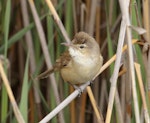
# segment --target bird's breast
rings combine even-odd
[[[100,57],[98,56],[99,57],[91,58],[83,58],[77,59],[79,58],[73,59],[72,59],[68,65],[62,69],[61,70],[61,74],[64,80],[73,84],[80,84],[84,83],[93,79],[93,78],[97,73],[99,71],[102,64],[102,61]]]

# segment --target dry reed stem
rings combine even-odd
[[[50,0],[45,0],[53,16],[55,21],[60,29],[67,43],[68,42],[69,44],[70,40],[64,27],[55,9],[53,5]]]
[[[149,0],[145,0],[141,1],[143,2],[143,19],[144,23],[143,21],[144,27],[146,29],[147,33],[145,35],[146,40],[149,44],[150,42],[150,18],[149,13],[150,15],[150,8],[149,10],[150,6],[149,2],[150,4]],[[147,64],[145,64],[145,66],[147,73],[147,80],[148,84],[149,98],[150,100],[150,50],[148,50],[148,53]]]
[[[146,102],[146,99],[145,94],[146,96],[144,89],[142,78],[140,66],[138,63],[134,63],[137,75],[139,85],[140,89],[141,96],[142,98],[143,105],[144,115],[145,121],[146,123],[150,123],[149,114],[148,115],[148,110]]]
[[[106,123],[109,123],[111,118],[112,112],[114,102],[114,98],[116,103],[117,101],[119,104],[120,105],[116,105],[119,116],[120,114],[119,118],[121,118],[120,123],[122,120],[122,116],[123,118],[121,111],[118,109],[121,109],[120,103],[119,99],[117,95],[118,91],[116,86],[117,84],[118,75],[120,67],[122,53],[121,51],[123,47],[125,35],[126,27],[127,26],[125,21],[126,20],[122,19],[121,24],[119,36],[117,49],[116,58],[115,64],[114,66],[114,70],[112,75],[110,79],[111,85],[110,91],[109,94],[109,98],[107,110],[106,117]]]
[[[29,4],[31,9],[31,13],[32,12],[35,23],[37,30],[39,36],[42,49],[43,53],[44,53],[44,57],[46,62],[46,64],[48,68],[52,68],[52,66],[50,56],[46,42],[46,40],[44,32],[42,26],[40,22],[40,20],[37,13],[33,0],[29,0]],[[52,88],[53,88],[56,101],[57,105],[60,103],[60,100],[58,91],[55,78],[54,75],[55,74],[51,74],[49,77],[49,79],[51,79]],[[60,112],[59,115],[59,122],[64,123],[64,117],[62,112]]]
[[[125,98],[125,94],[126,96],[125,92],[126,84],[125,79],[126,75],[122,75],[124,76],[121,76],[121,85],[120,89],[121,89],[120,95],[121,107],[122,111],[122,115],[124,118],[125,120],[125,101],[126,103]]]
[[[117,113],[118,116],[117,117],[118,120],[116,120],[120,123],[124,123],[123,118],[124,120],[123,116],[122,107],[121,109],[121,105],[120,101],[121,103],[119,96],[118,90],[116,87],[115,98],[115,106]],[[123,69],[119,72],[118,77],[122,76],[125,72],[126,73],[127,70],[125,68]]]
[[[85,7],[86,14],[84,15],[86,15],[85,18],[84,26],[84,30],[88,31],[89,27],[88,29],[89,25],[88,27],[89,23],[90,11],[91,2],[93,1],[89,0],[86,0]],[[83,4],[83,3],[82,2],[82,4]]]
[[[86,88],[90,99],[92,105],[98,121],[100,123],[104,123],[103,117],[101,112],[99,112],[96,101],[93,94],[90,86],[86,86],[88,87]]]
[[[143,21],[144,27],[146,29],[147,33],[145,35],[146,39],[150,44],[150,20],[149,13],[150,15],[149,8],[149,0],[145,0],[141,2],[143,2],[143,19],[144,23]]]
[[[74,30],[75,34],[78,30],[77,18],[76,14],[77,14],[76,10],[75,6],[76,8],[76,4],[75,0],[73,0],[73,16],[74,28]]]
[[[124,123],[124,122],[123,119],[124,121],[122,113],[120,100],[119,97],[118,89],[116,87],[115,98],[115,104],[117,116],[117,121],[120,123]]]
[[[128,27],[127,26],[126,32],[126,36],[128,48],[129,65],[129,69],[131,74],[132,90],[132,92],[134,107],[135,119],[136,123],[140,123],[139,107],[137,95],[136,84],[135,75],[134,62],[133,49],[131,41],[132,41],[132,36],[131,29]],[[125,13],[125,17],[126,23],[129,27],[130,24],[131,26],[130,22],[130,18],[128,10],[129,10],[129,3],[131,2],[127,1],[124,3],[120,0],[120,4],[122,7],[123,8],[124,8]],[[125,6],[123,5],[126,4]]]
[[[120,66],[121,59],[122,53],[121,51],[124,43],[126,28],[127,28],[127,24],[125,19],[126,15],[125,15],[126,13],[124,12],[122,7],[120,3],[120,5],[122,14],[122,19],[120,29],[118,41],[117,52],[116,54],[117,58],[115,62],[114,69],[113,73],[110,79],[111,85],[110,91],[109,94],[109,99],[107,111],[106,118],[106,123],[109,123],[111,118],[112,111],[114,100],[116,89],[117,80]]]
[[[79,108],[80,113],[78,113],[79,120],[77,121],[80,123],[84,123],[86,118],[85,116],[86,114],[85,115],[86,110],[86,106],[87,102],[86,103],[87,99],[87,93],[86,92],[82,94],[81,97],[80,102],[81,102],[80,106],[81,104],[80,110]],[[73,115],[74,115],[74,114],[73,113]]]
[[[87,30],[90,35],[93,35],[94,31],[95,22],[96,14],[97,2],[99,1],[95,0],[92,0],[91,3],[90,15],[89,20],[88,26],[88,30]]]
[[[100,94],[99,105],[102,113],[103,111],[104,113],[104,108],[106,104],[105,101],[105,99],[107,103],[108,101],[108,96],[107,87],[107,83],[106,79],[102,79],[101,84],[102,82],[100,90],[101,91]]]
[[[2,61],[0,59],[0,74],[6,88],[9,98],[13,108],[14,113],[18,122],[21,123],[25,123],[25,122],[20,111],[18,107],[15,99],[13,93],[9,84],[9,82],[4,71],[4,69],[2,65]]]
[[[81,6],[81,13],[80,26],[80,30],[85,30],[85,28],[83,27],[85,27],[84,23],[84,19],[86,8],[84,3],[82,3]]]
[[[71,102],[70,105],[70,122],[72,123],[76,123],[76,113],[75,100]],[[71,93],[75,90],[74,89],[72,86],[69,88]]]
[[[125,116],[124,113],[125,113],[125,88],[126,88],[126,83],[125,83],[125,79],[124,79],[125,78],[125,75],[123,75],[125,73],[127,72],[127,69],[126,68],[123,68],[123,70],[119,72],[119,77],[122,76],[121,78],[121,92],[120,92],[121,94],[120,94],[121,110],[122,110],[122,115],[124,117]],[[122,76],[123,75],[123,76]]]
[[[29,57],[31,72],[31,74],[32,76],[35,71],[36,67],[35,56],[33,44],[32,41],[33,43],[32,39],[31,32],[30,30],[25,34],[25,38],[29,52],[30,56],[29,54],[30,59]],[[23,1],[25,0],[21,1],[21,7],[23,19],[24,28],[25,27],[29,25],[29,18],[27,8],[27,1]],[[35,83],[34,81],[33,85],[34,83],[34,89],[35,103],[40,106],[36,106],[40,108],[38,108],[39,120],[41,117],[41,111],[40,102],[41,102],[38,92],[37,85],[38,83],[37,82]]]
[[[101,44],[100,41],[100,34],[101,36],[100,32],[101,34],[100,29],[100,7],[98,3],[96,6],[96,10],[95,23],[93,23],[93,24],[95,28],[94,31],[95,29],[95,38],[99,45]],[[98,77],[95,81],[95,84],[93,86],[94,90],[93,88],[94,97],[98,104],[99,96],[99,89],[100,91],[99,86],[100,88],[99,84],[100,86],[99,79]],[[96,115],[94,115],[93,119],[93,123],[99,122],[98,121]],[[99,108],[99,111],[101,115],[100,114],[101,119],[103,119],[102,112]],[[101,0],[99,1],[96,2],[99,3],[100,3]],[[98,105],[97,103],[96,107]],[[105,122],[102,120],[101,120],[101,121]]]

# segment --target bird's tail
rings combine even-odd
[[[39,79],[37,80],[47,78],[49,75],[50,74],[55,71],[54,70],[53,68],[51,69],[49,69],[42,73],[37,76],[36,79]]]

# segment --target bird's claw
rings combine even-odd
[[[78,96],[79,98],[83,92],[83,90],[79,87],[77,85],[73,85],[73,86],[76,91],[77,89],[79,93]]]
[[[93,82],[95,80],[93,80],[91,81],[90,82],[90,86],[94,85],[93,84]]]

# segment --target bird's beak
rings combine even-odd
[[[68,47],[72,47],[73,45],[70,41],[70,43],[65,42],[60,44]]]

